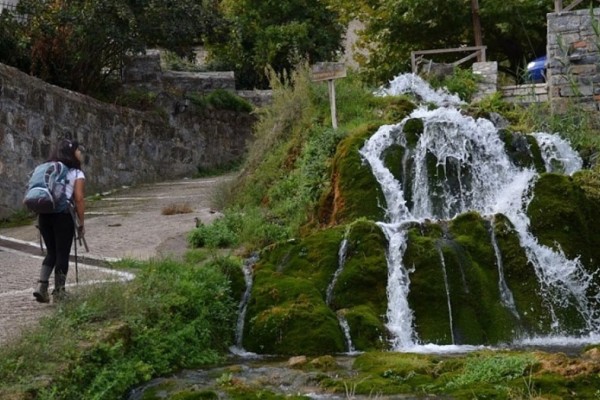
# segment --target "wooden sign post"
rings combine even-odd
[[[336,107],[334,79],[346,77],[346,68],[344,64],[345,63],[324,62],[313,64],[311,71],[311,79],[315,82],[327,80],[328,84],[328,89],[331,111],[332,125],[334,129],[337,129]]]

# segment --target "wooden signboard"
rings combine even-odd
[[[316,82],[323,81],[328,81],[328,87],[331,110],[332,124],[334,129],[337,129],[336,111],[335,90],[334,80],[341,78],[346,77],[346,67],[344,63],[328,62],[321,62],[313,65],[311,69],[311,79]]]
[[[317,81],[322,81],[336,79],[346,77],[346,68],[344,63],[329,62],[321,62],[313,65],[311,69],[311,79],[316,82]]]

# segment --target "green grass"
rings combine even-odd
[[[248,113],[253,111],[253,107],[249,102],[232,92],[224,89],[217,89],[207,94],[193,93],[187,94],[187,98],[191,101],[191,103],[202,109],[212,109],[227,110],[239,112],[244,112]]]
[[[233,333],[237,300],[232,297],[229,280],[218,266],[199,267],[167,260],[149,262],[141,266],[134,281],[127,284],[115,283],[75,290],[67,301],[59,304],[53,314],[42,321],[39,328],[31,328],[19,340],[0,349],[0,398],[27,393],[38,399],[76,399],[81,398],[110,399],[121,398],[134,385],[179,369],[211,364],[219,361],[233,339]]]
[[[37,217],[33,214],[23,209],[18,211],[3,219],[0,219],[0,228],[9,228],[23,226],[32,224]]]

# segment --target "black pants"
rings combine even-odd
[[[57,213],[53,214],[39,214],[39,228],[47,249],[47,254],[42,264],[55,269],[53,273],[66,276],[69,268],[69,256],[74,236],[74,223],[72,217],[69,213]]]

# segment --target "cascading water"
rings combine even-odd
[[[338,251],[338,266],[326,291],[326,305],[331,306],[333,298],[333,292],[339,276],[342,272],[345,265],[348,246],[348,237],[350,232],[350,228],[346,230]],[[355,349],[351,337],[349,324],[342,312],[338,311],[336,314],[339,324],[344,336],[348,353],[354,353]]]
[[[385,220],[378,223],[388,239],[388,296],[387,327],[393,336],[392,347],[397,350],[413,347],[419,342],[414,329],[413,313],[408,302],[411,270],[401,262],[407,246],[407,225],[426,220],[449,220],[465,212],[474,211],[489,218],[498,213],[504,214],[514,226],[528,258],[533,265],[546,297],[556,307],[564,307],[570,300],[585,321],[588,331],[599,330],[600,322],[597,304],[590,304],[590,293],[594,291],[591,277],[583,268],[579,260],[568,260],[562,252],[540,244],[530,231],[526,210],[532,196],[531,189],[539,175],[532,169],[517,166],[510,159],[496,127],[487,119],[464,116],[453,106],[459,104],[456,98],[429,88],[427,84],[413,74],[397,76],[388,89],[379,91],[381,95],[398,94],[408,91],[415,93],[426,102],[434,102],[442,107],[432,110],[424,106],[418,108],[398,124],[381,126],[360,150],[361,157],[369,164],[376,179],[379,183],[386,201]],[[582,168],[581,160],[565,141],[554,135],[538,132],[534,135],[540,146],[547,170],[570,174]],[[385,165],[385,151],[393,145],[404,148],[402,183]],[[423,121],[423,129],[416,143],[409,145],[403,128],[411,118]],[[510,292],[507,287],[501,290],[506,294],[505,305],[511,307]],[[591,297],[600,301],[600,294]],[[558,330],[557,321],[554,316],[554,326]],[[432,164],[436,172],[432,178]],[[407,172],[409,163],[413,167]]]
[[[258,255],[254,255],[245,261],[242,267],[246,288],[238,306],[238,316],[235,334],[235,344],[229,349],[232,353],[240,355],[249,355],[245,351],[242,346],[244,326],[248,302],[251,294],[253,283],[253,267],[258,260]]]
[[[490,237],[496,259],[496,264],[498,269],[498,273],[499,279],[498,283],[500,294],[500,298],[504,306],[509,309],[516,319],[520,319],[515,303],[513,295],[511,291],[506,282],[504,272],[502,257],[496,238],[495,231],[492,226],[490,230]],[[492,225],[494,222],[494,217],[491,220]]]
[[[450,331],[452,339],[452,344],[455,344],[454,332],[453,330],[452,309],[450,293],[450,290],[448,282],[446,267],[443,252],[441,247],[438,247],[438,251],[442,268],[442,271],[444,280],[444,284],[446,292],[447,302],[448,307],[449,323]]]
[[[332,301],[333,295],[333,291],[337,282],[339,276],[343,270],[345,262],[348,243],[348,238],[349,230],[347,230],[341,243],[338,252],[338,266],[326,291],[326,303],[329,307]]]
[[[346,342],[347,352],[348,354],[352,354],[356,352],[356,350],[354,347],[351,337],[350,331],[350,327],[347,321],[347,320],[343,314],[338,312],[337,315],[338,320],[341,328],[344,334],[344,337]]]

